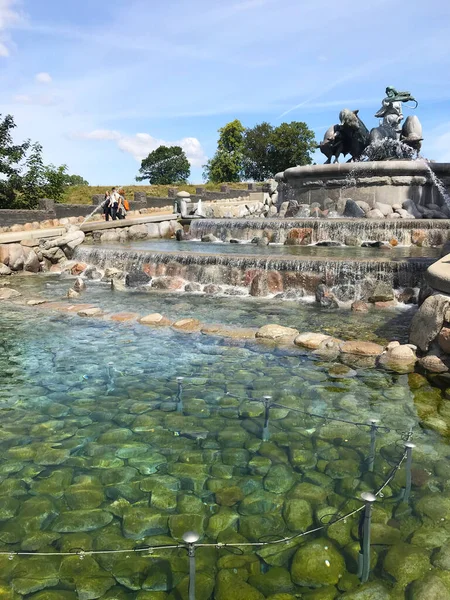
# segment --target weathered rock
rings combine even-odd
[[[368,299],[368,301],[372,303],[379,302],[384,302],[394,300],[394,293],[392,288],[389,284],[379,281],[376,285]]]
[[[184,318],[186,319],[181,319],[173,323],[173,328],[181,331],[192,332],[200,330],[201,325],[200,321],[196,319],[192,318]]]
[[[80,277],[77,277],[73,286],[73,289],[77,292],[81,292],[85,290],[86,288],[86,284],[84,280]]]
[[[355,341],[348,341],[341,344],[341,352],[344,353],[363,356],[379,356],[383,351],[383,347],[380,345],[372,342],[360,341]]]
[[[411,323],[409,339],[411,343],[415,345],[423,351],[427,351],[431,342],[437,337],[443,325],[445,312],[450,307],[450,297],[438,294],[427,297],[420,308],[414,316]]]
[[[379,210],[385,217],[389,215],[393,212],[393,209],[391,205],[387,204],[384,203],[376,202],[374,208]]]
[[[10,268],[6,265],[2,263],[0,263],[0,276],[6,276],[11,274],[12,272]]]
[[[356,247],[360,247],[362,242],[360,238],[355,235],[347,235],[344,240],[345,245],[347,246]]]
[[[340,596],[340,600],[393,600],[389,590],[382,582],[369,582],[352,591],[347,592]]]
[[[347,199],[346,202],[343,215],[344,217],[357,218],[364,218],[366,213],[356,202],[351,199]]]
[[[378,209],[371,209],[366,215],[367,218],[370,219],[384,219],[384,216],[382,212]]]
[[[450,328],[448,327],[443,327],[439,333],[438,336],[437,341],[440,347],[444,353],[449,354],[450,354]]]
[[[289,245],[307,245],[311,243],[313,230],[310,228],[294,228],[289,230],[287,235],[286,244]],[[305,215],[305,217],[309,216],[309,206],[308,208],[308,215]]]
[[[369,308],[369,306],[366,302],[362,301],[359,300],[352,303],[351,308],[352,312],[368,312]]]
[[[56,561],[48,559],[50,557],[28,557],[27,559],[18,561],[13,571],[11,578],[11,588],[17,593],[27,595],[44,589],[53,587],[57,585],[59,581],[59,576]],[[15,600],[15,596],[5,596]]]
[[[404,209],[414,216],[415,218],[419,219],[422,217],[422,213],[418,209],[416,205],[412,200],[408,199],[403,202],[402,207]]]
[[[135,288],[148,285],[152,279],[152,278],[143,271],[133,271],[126,274],[125,279],[125,285],[128,287]]]
[[[202,236],[201,240],[202,242],[213,243],[220,242],[219,238],[212,234],[207,234],[203,236]]]
[[[297,336],[299,332],[295,329],[274,324],[270,324],[262,327],[256,332],[256,338],[267,339],[274,340],[284,338],[290,338],[294,336]]]
[[[315,298],[317,303],[321,306],[325,308],[338,308],[339,304],[334,294],[329,290],[325,284],[319,284],[316,289],[315,294]]]
[[[130,240],[137,240],[146,239],[148,235],[148,232],[147,228],[145,224],[137,224],[139,225],[134,225],[132,226],[128,229],[128,233]]]
[[[16,290],[11,288],[1,288],[0,291],[0,300],[8,300],[16,297],[20,297],[22,294]]]
[[[124,512],[122,527],[125,538],[138,539],[148,536],[164,534],[168,533],[168,515],[151,508],[143,506],[132,506]]]
[[[318,349],[321,343],[331,338],[331,336],[323,334],[310,332],[306,332],[298,335],[294,340],[295,345],[306,348],[311,349]]]
[[[31,248],[24,248],[24,262],[23,267],[24,271],[35,273],[39,272],[41,270],[41,266],[37,255],[35,251]]]
[[[95,317],[100,316],[104,313],[102,311],[99,307],[94,307],[90,308],[86,308],[81,310],[76,314],[81,317]]]
[[[279,567],[273,567],[263,574],[251,575],[247,581],[266,596],[276,600],[277,596],[281,600],[284,593],[292,591],[294,587],[292,583],[289,571],[285,568]]]
[[[152,279],[152,288],[162,290],[180,290],[184,288],[186,281],[180,277],[164,276],[163,276]]]
[[[153,313],[143,317],[139,319],[139,323],[146,325],[157,326],[169,326],[173,323],[169,319],[158,313]]]
[[[8,258],[1,261],[9,266],[11,270],[16,271],[22,270],[23,268],[25,258],[24,249],[20,244],[14,244],[8,244]]]
[[[67,297],[71,299],[74,299],[79,297],[80,295],[81,294],[72,288],[70,288],[67,293]]]
[[[414,370],[414,366],[417,360],[416,354],[409,345],[397,345],[386,350],[380,357],[379,364],[391,370],[402,373],[410,372]]]

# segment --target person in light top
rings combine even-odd
[[[116,220],[117,218],[117,213],[121,205],[121,198],[115,187],[113,187],[110,196],[110,200],[109,207],[112,220]]]

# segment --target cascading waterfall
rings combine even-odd
[[[450,234],[450,221],[438,219],[428,220],[418,219],[412,222],[407,220],[335,219],[204,219],[196,221],[192,221],[190,230],[193,238],[200,239],[205,235],[212,234],[224,242],[232,238],[244,241],[249,241],[256,236],[269,235],[269,241],[285,241],[276,239],[280,232],[285,232],[295,228],[311,230],[311,243],[330,240],[344,243],[349,236],[357,237],[363,241],[388,241],[395,239],[399,245],[409,246],[412,242],[411,235],[413,230],[425,230],[427,235],[428,245],[442,245]]]
[[[368,285],[378,281],[387,282],[392,288],[417,287],[422,286],[424,273],[433,260],[421,258],[395,261],[379,259],[363,260],[357,259],[341,260],[318,258],[290,258],[246,256],[211,254],[201,254],[185,252],[158,252],[123,250],[83,246],[76,249],[75,259],[102,269],[114,267],[124,272],[144,270],[152,276],[178,276],[188,281],[203,284],[215,283],[249,288],[253,278],[259,273],[264,273],[280,281],[284,290],[294,289],[309,294],[313,293],[320,283],[324,283],[332,289],[340,300],[352,300],[362,298]]]

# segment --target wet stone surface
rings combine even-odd
[[[0,555],[0,597],[17,600],[188,600],[188,555],[182,548],[133,552],[146,546],[177,544],[187,530],[197,531],[201,541],[215,546],[196,550],[198,600],[291,600],[298,597],[309,599],[392,600],[425,599],[427,590],[443,595],[449,590],[450,505],[448,499],[450,476],[446,431],[450,430],[450,413],[446,396],[419,375],[392,374],[357,364],[344,367],[313,354],[256,344],[253,340],[235,340],[162,328],[150,330],[134,322],[111,322],[5,304],[0,315],[1,344],[0,365],[0,549],[8,554]],[[412,427],[414,438],[411,503],[400,502],[406,474],[403,466],[374,505],[371,580],[361,587],[357,578],[358,514],[308,536],[289,539],[280,544],[262,544],[317,528],[361,506],[360,492],[379,489],[402,454],[403,436]],[[373,473],[368,472],[369,428],[331,419],[366,423],[374,417],[390,430],[378,431]],[[284,406],[270,409],[269,439],[262,441],[264,418],[263,395]],[[66,557],[55,553],[122,549],[124,553]],[[259,544],[230,551],[216,544],[250,542]],[[55,556],[7,556],[19,551],[47,552]],[[176,378],[184,377],[180,399]]]

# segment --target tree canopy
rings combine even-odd
[[[239,120],[236,119],[218,130],[219,134],[218,147],[216,153],[204,166],[203,178],[214,183],[223,182],[239,182],[242,177],[242,170],[244,142],[243,136],[245,129]]]
[[[263,181],[292,166],[312,164],[311,154],[315,148],[314,132],[310,130],[304,122],[281,123],[277,128],[267,122],[263,122],[252,127],[245,129],[239,120],[234,120],[220,129],[217,151],[204,167],[203,178],[213,182],[238,182],[243,178]]]
[[[7,115],[3,118],[0,114],[0,208],[37,208],[38,200],[45,197],[60,201],[63,196],[65,189],[72,184],[73,179],[85,181],[81,177],[68,175],[66,165],[57,166],[44,164],[42,156],[42,146],[38,143],[31,143],[29,139],[21,144],[13,144],[12,132],[16,125],[11,115]]]
[[[135,181],[143,181],[148,179],[150,184],[155,185],[167,185],[179,183],[186,183],[190,174],[190,165],[185,153],[180,146],[160,146],[142,160],[138,175]]]

